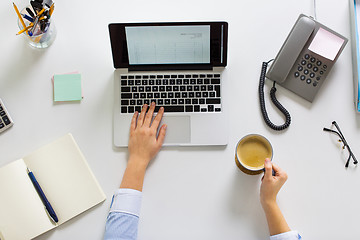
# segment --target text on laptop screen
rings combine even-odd
[[[129,65],[164,64],[210,64],[210,25],[192,26],[127,26],[125,27],[128,55],[129,61]]]

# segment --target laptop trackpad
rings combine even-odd
[[[191,129],[190,116],[163,116],[162,121],[160,127],[162,124],[166,124],[167,126],[166,134],[164,142],[166,144],[190,143],[191,139]]]

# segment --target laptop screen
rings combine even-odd
[[[117,23],[109,24],[109,30],[114,66],[116,68],[129,68],[129,70],[143,70],[190,69],[210,69],[217,66],[226,66],[227,62],[227,22],[177,22],[175,23]]]
[[[154,26],[132,27],[129,26],[125,27],[126,38],[129,61],[129,65],[148,64],[210,64],[210,25],[198,26]]]

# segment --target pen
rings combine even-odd
[[[44,0],[43,3],[43,5],[47,6],[49,9],[53,3],[53,1],[51,0]]]
[[[30,1],[30,5],[31,5],[35,12],[36,15],[43,7],[43,4],[39,2],[35,1]]]
[[[13,1],[13,6],[16,12],[23,27],[24,28],[26,28],[26,26],[18,9],[14,2]]]
[[[44,7],[37,15],[34,21],[34,24],[30,31],[29,30],[29,35],[31,36],[33,35],[36,28],[36,24],[37,25],[42,14],[44,13],[45,9]]]
[[[35,15],[28,6],[26,9],[26,10],[33,19],[35,16]]]
[[[37,16],[34,21],[34,23],[32,27],[29,32],[29,35],[32,36],[35,30],[37,23],[38,25],[39,17]]]
[[[58,222],[58,219],[50,203],[47,199],[45,195],[35,177],[31,170],[28,168],[27,167],[27,171],[31,181],[32,181],[33,184],[44,205],[47,212],[52,220],[56,223]]]
[[[23,17],[24,18],[29,21],[32,22],[35,20],[31,17],[25,14],[21,14]]]

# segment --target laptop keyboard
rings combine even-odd
[[[140,112],[143,104],[149,104],[154,101],[156,104],[155,113],[159,110],[160,107],[164,107],[165,112],[221,112],[220,79],[220,74],[193,74],[159,75],[151,75],[128,74],[124,75],[120,75],[121,83],[121,113],[133,113],[136,111]]]

